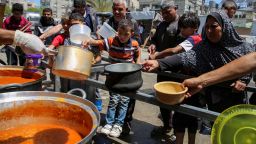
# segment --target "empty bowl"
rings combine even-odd
[[[160,82],[155,84],[154,87],[156,95],[157,100],[165,104],[174,105],[180,103],[184,100],[185,96],[186,93],[188,89],[187,87],[182,87],[184,86],[180,83],[168,81],[164,82]]]

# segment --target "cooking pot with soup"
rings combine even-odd
[[[38,143],[47,144],[84,144],[90,142],[95,133],[100,121],[100,115],[96,107],[89,101],[73,95],[71,94],[51,92],[31,92],[16,92],[4,93],[0,94],[0,143],[9,144],[15,144],[19,143],[26,144],[40,144]]]
[[[0,93],[14,91],[38,91],[42,89],[42,82],[45,75],[42,71],[39,70],[35,72],[29,71],[24,70],[24,67],[18,66],[0,66]]]

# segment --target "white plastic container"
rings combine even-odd
[[[71,26],[69,30],[70,34],[70,39],[71,43],[73,43],[77,45],[81,45],[83,41],[87,40],[85,39],[90,39],[91,37],[91,31],[89,27],[85,25],[80,24],[76,24],[76,25]]]
[[[97,32],[100,36],[101,35],[104,39],[111,37],[115,37],[117,32],[108,24],[105,22],[103,24]]]

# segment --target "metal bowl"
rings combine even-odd
[[[23,71],[24,67],[20,66],[0,66],[0,77],[7,77],[5,76],[12,77],[23,77],[35,79],[34,81],[23,83],[15,83],[15,82],[8,84],[4,85],[0,85],[0,93],[6,92],[17,91],[37,91],[42,90],[42,82],[45,76],[45,73],[39,70],[36,72],[29,72]]]
[[[88,143],[94,135],[99,124],[100,120],[100,115],[96,107],[92,103],[87,100],[80,98],[70,94],[50,92],[13,92],[7,93],[0,94],[0,134],[0,143],[6,143],[11,140],[15,140],[18,138],[16,137],[9,138],[5,140],[1,139],[4,132],[13,128],[18,128],[25,125],[32,124],[47,124],[64,126],[77,132],[83,138],[76,143]],[[42,134],[47,136],[47,138],[51,137],[51,133],[48,131],[39,132],[32,136],[28,137],[19,137],[20,141],[30,140],[36,142],[42,138]],[[18,131],[13,131],[14,134]],[[49,141],[45,143],[52,143]],[[66,139],[67,137],[62,138]]]

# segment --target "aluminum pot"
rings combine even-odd
[[[112,64],[105,67],[106,80],[105,83],[106,86],[109,90],[119,92],[129,92],[138,90],[141,86],[142,86],[143,82],[141,71],[142,66],[138,64],[128,63],[118,63],[116,64]]]
[[[52,92],[31,92],[26,91],[22,92],[18,92],[4,93],[0,94],[0,133],[7,133],[13,130],[16,135],[18,133],[17,129],[23,126],[40,125],[59,125],[73,130],[77,132],[81,137],[80,141],[77,141],[77,143],[82,144],[88,143],[96,133],[96,130],[100,122],[100,114],[95,106],[89,101],[76,96],[71,94]],[[65,139],[69,139],[70,135],[62,135],[67,132],[62,129],[49,129],[42,131],[37,131],[35,134],[27,136],[22,133],[22,137],[17,137],[17,135],[6,140],[5,139],[4,135],[0,135],[0,140],[3,144],[13,139],[12,143],[19,143],[23,142],[27,140],[31,141],[35,143],[39,142],[44,143],[66,143]],[[31,129],[28,127],[27,131],[30,132]],[[61,142],[57,140],[55,140],[60,138]]]
[[[85,80],[90,76],[92,63],[93,59],[93,53],[89,51],[76,46],[61,46],[59,47],[58,48],[58,54],[53,65],[53,74],[57,75],[64,78],[75,80]]]
[[[42,82],[45,76],[45,73],[39,70],[36,72],[31,72],[23,71],[24,67],[20,66],[0,66],[0,77],[11,77],[13,76],[18,77],[16,76],[22,77],[24,76],[35,79],[34,81],[25,83],[23,84],[14,83],[5,85],[0,85],[0,93],[6,92],[17,91],[38,91],[42,90]]]

